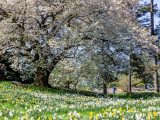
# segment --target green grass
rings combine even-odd
[[[160,101],[159,94],[151,93],[132,93],[131,95],[127,94],[110,95],[102,98],[102,95],[91,92],[79,91],[68,91],[57,88],[52,89],[50,88],[44,88],[36,87],[32,85],[27,85],[23,87],[14,85],[9,82],[0,82],[0,120],[6,119],[11,120],[17,120],[21,119],[28,120],[32,119],[35,120],[51,120],[53,119],[58,120],[62,119],[63,120],[77,120],[75,119],[89,120],[98,119],[96,120],[107,119],[111,120],[126,119],[132,120],[136,119],[141,118],[141,120],[151,119],[160,120]]]

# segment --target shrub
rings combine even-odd
[[[127,92],[128,88],[127,90],[128,86],[127,88],[128,84],[128,76],[126,75],[121,75],[118,77],[119,81],[119,85],[123,92]]]
[[[142,88],[146,85],[144,83],[140,83],[135,86],[138,87]]]

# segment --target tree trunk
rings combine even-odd
[[[51,87],[48,82],[49,81],[49,77],[51,72],[46,69],[42,68],[43,67],[38,67],[37,69],[35,78],[34,83],[36,86],[49,87]]]
[[[151,19],[151,35],[155,35],[154,26],[154,0],[151,0],[151,17],[150,15]]]
[[[131,93],[132,91],[132,82],[131,75],[132,77],[131,70],[131,54],[129,57],[129,69],[128,82],[128,93]]]
[[[131,93],[132,91],[132,85],[131,72],[131,68],[129,71],[129,75],[128,78],[129,76],[128,80],[129,78],[128,89],[128,93]]]
[[[154,76],[155,90],[158,94],[159,93],[159,89],[158,80],[159,79],[157,65],[158,65],[157,52],[155,54],[155,59],[154,57],[155,61],[155,65],[156,67]],[[150,15],[151,19],[151,35],[155,35],[154,24],[154,0],[151,0],[151,17]]]
[[[103,94],[106,95],[107,95],[107,84],[106,80],[103,80]]]
[[[157,70],[158,60],[156,55],[155,57],[155,66],[156,66],[154,78],[155,80],[155,90],[158,94],[159,92],[159,88],[158,75],[158,68]]]
[[[72,82],[68,81],[67,80],[65,87],[65,88],[69,90],[70,88],[70,83]]]
[[[74,85],[74,90],[76,91],[77,90],[78,80],[77,80]],[[77,79],[78,79],[78,78],[77,77]]]

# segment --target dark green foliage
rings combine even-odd
[[[133,69],[132,70],[136,75],[137,78],[141,78],[145,84],[148,83],[150,83],[153,78],[152,79],[152,74],[147,72],[146,69],[144,62],[146,62],[142,60],[142,57],[141,57],[136,54],[132,54],[131,56],[132,60],[131,61],[131,65]],[[149,78],[151,79],[146,79]]]
[[[129,99],[147,99],[155,97],[160,97],[160,94],[158,94],[154,92],[146,93],[148,92],[136,92],[138,93],[133,93],[129,94],[125,93],[126,94],[111,95],[109,96],[112,97],[120,98]]]

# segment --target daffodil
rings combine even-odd
[[[41,120],[40,116],[39,118],[38,116],[37,120]]]
[[[153,112],[153,116],[156,117],[158,116],[158,112]]]
[[[89,115],[89,120],[92,120],[93,118],[93,112],[90,112]]]
[[[122,120],[125,120],[124,116],[123,118],[122,116]]]
[[[96,120],[99,120],[99,116],[100,115],[96,114]]]
[[[133,109],[129,109],[129,110],[127,111],[131,113],[135,111]]]

